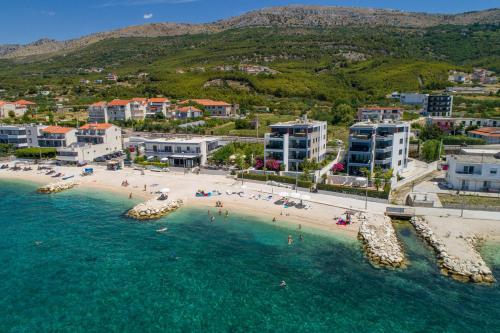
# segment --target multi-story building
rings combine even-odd
[[[397,121],[401,120],[403,113],[403,109],[396,107],[361,107],[363,108],[358,108],[357,117],[359,121],[374,121],[379,122],[385,120],[390,120]]]
[[[125,121],[130,120],[132,116],[131,111],[131,105],[130,101],[126,100],[115,99],[108,103],[107,106],[108,120],[112,122],[113,121]]]
[[[38,136],[41,135],[41,130],[47,126],[41,125],[37,125],[33,124],[27,125],[8,125],[0,124],[0,143],[5,144],[9,144],[16,148],[38,147]]]
[[[107,107],[107,103],[105,102],[98,102],[91,104],[88,108],[88,119],[89,123],[107,123],[109,120]]]
[[[221,101],[215,101],[208,99],[193,99],[191,100],[182,101],[180,104],[188,104],[189,102],[193,102],[201,106],[209,113],[211,117],[230,117],[236,114],[237,110],[239,109],[239,105],[232,105],[228,103]]]
[[[38,136],[38,147],[49,147],[53,148],[66,147],[76,142],[76,129],[67,127],[55,126],[48,126],[40,130],[40,136]]]
[[[0,118],[5,118],[10,117],[12,113],[16,117],[21,117],[29,110],[36,110],[36,103],[30,101],[24,100],[19,100],[14,102],[0,101]]]
[[[469,130],[468,134],[470,137],[483,139],[485,140],[487,144],[500,144],[500,128],[498,127],[485,127],[470,131]]]
[[[191,106],[188,106],[184,107],[179,107],[174,110],[173,113],[176,119],[189,119],[198,118],[202,116],[203,115],[203,111],[195,107]]]
[[[446,117],[451,117],[452,113],[453,105],[453,96],[449,95],[429,95],[426,102],[424,106],[424,114],[429,116]]]
[[[95,123],[93,124],[87,124],[79,128],[76,133],[77,141],[69,146],[57,149],[56,157],[59,161],[72,164],[93,161],[97,159],[116,154],[121,152],[123,143],[122,140],[121,128],[111,124],[105,123]]]
[[[11,114],[15,114],[13,115],[18,116],[15,112],[16,112],[16,107],[14,103],[0,100],[0,118],[8,118]]]
[[[168,109],[170,108],[171,104],[170,100],[166,98],[151,98],[147,101],[146,116],[146,117],[151,118],[153,118],[159,115],[165,117],[169,116],[168,115]]]
[[[439,117],[427,117],[427,124],[432,125],[436,125],[443,131],[448,133],[455,129],[460,127],[464,129],[471,126],[486,127],[500,127],[500,119],[474,118],[461,118]]]
[[[350,175],[362,175],[361,169],[366,168],[372,173],[377,165],[384,170],[393,169],[394,174],[401,173],[408,164],[410,129],[410,125],[404,122],[384,123],[375,124],[364,122],[350,126],[349,147],[347,161],[347,170]]]
[[[172,166],[177,167],[183,167],[190,168],[198,166],[205,166],[207,163],[209,154],[219,147],[219,139],[211,137],[201,137],[199,138],[188,138],[154,139],[148,140],[144,142],[145,148],[145,156],[167,162]]]
[[[130,100],[131,118],[134,120],[143,120],[146,118],[147,110],[147,99],[145,98],[134,98]]]
[[[429,95],[428,94],[410,93],[402,93],[399,95],[400,103],[408,105],[425,105],[426,102]]]
[[[265,161],[270,160],[277,160],[280,164],[284,166],[284,171],[296,171],[300,169],[300,164],[305,160],[315,160],[319,162],[323,161],[326,156],[327,130],[327,123],[320,121],[310,121],[305,117],[300,120],[274,124],[270,126],[272,132],[265,135],[265,151],[264,155]]]
[[[446,180],[450,188],[457,190],[474,191],[485,191],[496,192],[500,191],[500,151],[498,147],[494,149],[482,148],[475,149],[467,148],[462,150],[459,155],[447,155],[446,159],[447,167],[447,171]]]

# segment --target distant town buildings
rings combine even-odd
[[[213,117],[220,117],[225,118],[229,117],[234,116],[239,109],[239,104],[232,105],[223,101],[216,101],[209,99],[188,99],[190,100],[185,100],[178,103],[181,105],[189,104],[190,102],[197,104],[201,106]]]
[[[7,118],[13,116],[17,117],[21,117],[29,110],[36,110],[37,105],[33,102],[21,99],[17,101],[12,102],[4,101],[0,100],[0,118]]]
[[[107,77],[106,75],[106,80],[111,81],[116,81],[114,82],[118,81],[118,76],[116,74],[112,73],[108,73]]]
[[[246,64],[242,64],[238,67],[241,72],[254,75],[261,74],[278,74],[279,72],[270,68],[265,66],[255,65]]]
[[[362,169],[365,169],[372,173],[377,165],[383,170],[393,169],[395,175],[400,173],[407,167],[408,163],[410,129],[410,125],[405,122],[381,123],[375,124],[367,122],[360,122],[350,127],[349,142],[349,147],[347,161],[347,170],[350,175],[363,175]]]
[[[403,109],[396,107],[375,107],[366,107],[358,108],[357,117],[359,121],[374,121],[378,122],[386,120],[390,120],[397,121],[401,120],[403,113]]]
[[[320,121],[311,121],[305,117],[300,120],[280,123],[270,125],[271,133],[265,134],[265,154],[264,152],[265,164],[269,160],[277,160],[283,167],[284,171],[294,171],[298,170],[301,163],[306,159],[310,160],[314,159],[318,162],[322,162],[326,156],[327,130],[327,123]]]
[[[145,155],[149,159],[155,159],[169,163],[169,165],[176,167],[183,167],[190,168],[198,166],[205,166],[207,163],[209,154],[219,147],[219,138],[198,137],[196,138],[183,138],[161,139],[152,139],[144,141],[145,151]]]
[[[447,95],[429,95],[424,106],[424,114],[429,116],[442,117],[451,117],[453,108],[453,96]]]
[[[446,166],[447,170],[446,177],[446,181],[449,187],[456,190],[473,191],[500,192],[500,146],[494,147],[484,147],[476,148],[465,148],[461,150],[460,154],[456,155],[447,155],[446,160]]]
[[[462,118],[440,117],[427,117],[426,120],[427,124],[432,125],[437,125],[442,131],[447,133],[458,128],[462,128],[463,130],[470,126],[487,127],[500,127],[500,119],[474,118]]]

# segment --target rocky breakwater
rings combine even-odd
[[[53,183],[40,187],[38,190],[39,193],[43,193],[47,194],[60,192],[65,190],[70,189],[78,185],[78,181],[63,181],[61,182]]]
[[[162,217],[171,212],[176,210],[182,206],[182,200],[171,201],[167,202],[154,199],[143,203],[139,204],[128,211],[126,215],[129,217],[139,220],[148,220],[157,219]]]
[[[465,237],[461,235],[451,239],[449,233],[446,242],[433,232],[427,221],[419,217],[415,217],[410,220],[417,232],[436,252],[441,271],[444,275],[449,276],[456,280],[464,282],[485,283],[493,283],[495,280],[490,268],[486,264],[481,256],[476,249],[477,244],[479,240],[475,237]],[[452,247],[447,245],[448,242],[457,243]],[[458,248],[460,251],[455,250]]]
[[[396,233],[389,217],[385,216],[372,216],[360,215],[360,224],[358,238],[363,242],[365,251],[372,264],[379,266],[390,268],[400,268],[405,266],[405,257],[403,249],[397,238]]]

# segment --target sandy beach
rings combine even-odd
[[[139,170],[128,169],[117,171],[108,171],[104,167],[94,166],[94,175],[82,177],[79,174],[83,168],[69,167],[57,167],[56,170],[66,175],[74,175],[80,187],[87,188],[94,190],[112,191],[121,196],[128,198],[131,193],[134,200],[147,200],[158,197],[158,191],[163,188],[170,188],[169,199],[174,200],[183,200],[185,207],[210,210],[215,214],[221,209],[224,214],[225,211],[252,216],[256,216],[270,223],[278,223],[283,222],[340,234],[355,238],[357,234],[359,226],[355,223],[348,226],[340,226],[336,224],[338,217],[344,213],[347,209],[310,201],[311,208],[307,210],[293,207],[287,208],[274,203],[281,197],[277,193],[290,190],[282,188],[272,188],[266,185],[247,182],[242,183],[231,177],[217,175],[199,174],[187,174],[172,172],[164,173],[145,171],[143,176]],[[0,170],[0,179],[13,179],[33,182],[40,186],[56,182],[61,180],[46,176],[44,171],[22,171]],[[200,197],[195,196],[197,190],[222,192],[220,196]],[[244,192],[244,197],[235,194],[227,195],[228,190],[232,192]],[[216,208],[216,201],[222,201],[223,208]],[[129,186],[122,186],[122,181],[127,181]],[[263,200],[272,194],[273,200]],[[317,200],[324,199],[318,194]]]

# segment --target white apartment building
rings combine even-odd
[[[388,170],[392,168],[395,175],[403,171],[407,167],[408,162],[410,131],[410,127],[409,123],[403,122],[388,122],[375,124],[367,122],[361,122],[350,127],[349,143],[349,147],[347,159],[347,170],[349,175],[361,175],[361,169],[365,168],[373,172],[376,166],[380,167],[384,170]]]
[[[79,128],[76,133],[77,141],[69,146],[57,149],[56,159],[60,161],[73,164],[77,163],[90,162],[102,157],[111,156],[122,151],[122,141],[121,128],[111,124],[105,123],[95,123],[93,124],[87,124]]]
[[[55,148],[66,147],[76,142],[77,141],[76,134],[76,129],[67,127],[55,126],[48,126],[40,130],[40,134],[38,137],[38,147]]]
[[[134,98],[130,100],[131,118],[134,120],[143,120],[146,118],[147,110],[147,99],[145,98]]]
[[[105,123],[109,122],[109,120],[107,108],[107,103],[105,102],[99,102],[91,104],[88,108],[88,119],[89,123]]]
[[[147,100],[146,115],[147,118],[153,118],[157,116],[158,115],[163,115],[164,117],[168,117],[167,113],[169,108],[170,108],[171,104],[170,100],[166,98],[149,98],[151,99]]]
[[[207,163],[209,154],[219,147],[219,138],[207,137],[198,137],[196,138],[190,138],[152,139],[144,141],[145,149],[145,155],[148,158],[155,158],[161,161],[168,162],[171,166],[191,168],[197,166],[205,166]]]
[[[320,121],[310,121],[305,117],[299,120],[275,124],[270,126],[272,132],[265,135],[265,151],[264,155],[265,163],[269,160],[277,160],[280,164],[284,166],[284,172],[300,170],[300,163],[306,159],[310,160],[314,159],[318,162],[324,161],[326,154],[327,132],[327,123]]]
[[[108,103],[107,105],[108,121],[112,122],[113,121],[125,121],[130,120],[132,116],[131,109],[131,103],[127,100],[123,100],[115,99]]]
[[[33,124],[27,125],[8,125],[0,124],[0,143],[5,144],[11,144],[15,148],[38,147],[38,138],[41,134],[41,130],[47,126],[41,125],[37,125]]]
[[[500,147],[489,149],[487,147],[475,149],[463,149],[459,155],[447,155],[446,160],[448,170],[447,171],[446,180],[450,188],[457,190],[472,191],[479,191],[496,192],[500,191]]]
[[[237,110],[239,109],[239,105],[232,105],[228,103],[221,101],[215,101],[208,99],[191,99],[193,100],[188,100],[180,102],[180,104],[188,104],[189,102],[193,102],[201,106],[209,113],[211,117],[230,117],[236,114]]]
[[[358,121],[374,121],[379,122],[385,120],[390,120],[397,121],[401,120],[403,113],[403,109],[396,107],[364,107],[358,108],[357,115]]]

